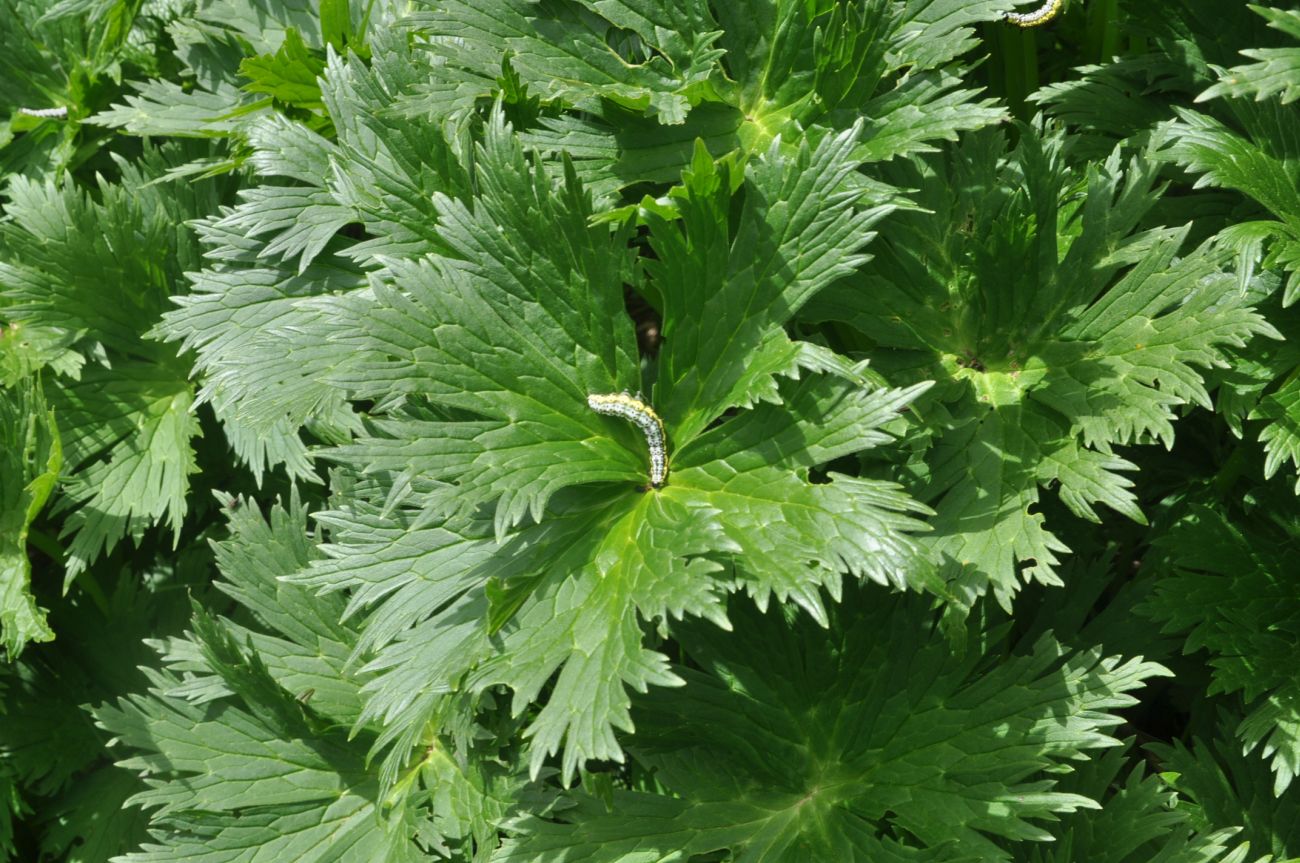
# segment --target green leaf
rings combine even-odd
[[[1125,170],[1118,150],[1106,162],[1077,172],[1064,167],[1060,135],[1041,137],[1025,128],[1017,149],[1005,157],[998,137],[973,138],[948,160],[918,161],[885,174],[900,187],[919,188],[917,200],[929,213],[905,212],[886,221],[874,261],[815,300],[807,317],[850,321],[876,345],[910,351],[908,375],[938,378],[933,395],[948,413],[929,426],[936,439],[918,476],[924,483],[923,499],[938,512],[930,542],[960,609],[990,588],[1006,608],[1023,578],[1057,585],[1058,556],[1067,549],[1038,510],[1042,487],[1059,484],[1061,500],[1077,517],[1097,521],[1096,502],[1143,522],[1127,473],[1136,466],[1113,451],[1114,446],[1157,441],[1172,446],[1177,405],[1211,406],[1201,370],[1227,365],[1226,348],[1240,347],[1256,334],[1279,338],[1225,268],[1230,252],[1211,243],[1184,252],[1187,229],[1134,230],[1154,201],[1154,164],[1147,157],[1135,157]]]
[[[1178,110],[1179,123],[1170,128],[1170,153],[1193,172],[1204,175],[1198,183],[1234,188],[1253,198],[1285,222],[1300,215],[1300,193],[1296,187],[1296,177],[1300,175],[1300,154],[1272,152],[1213,118],[1187,109]],[[1259,108],[1257,115],[1267,128],[1267,118],[1271,113],[1284,128],[1294,128],[1297,124],[1293,117],[1289,123],[1281,118],[1289,112],[1271,106]]]
[[[194,293],[176,300],[180,308],[165,315],[156,333],[196,353],[195,366],[205,381],[199,397],[211,403],[241,458],[250,464],[259,482],[264,470],[282,463],[294,477],[314,478],[299,431],[305,425],[360,431],[354,413],[328,379],[350,359],[327,341],[335,295],[363,287],[363,270],[380,266],[384,257],[414,255],[439,247],[433,193],[462,194],[468,182],[454,149],[437,130],[379,116],[394,97],[422,69],[408,47],[400,47],[370,67],[356,58],[332,61],[323,79],[323,98],[338,138],[332,142],[303,125],[279,116],[262,117],[249,124],[250,161],[266,184],[244,190],[244,203],[197,223],[213,265],[194,276]],[[367,237],[359,241],[341,236],[343,227],[361,224]]]
[[[413,20],[441,37],[430,41],[429,48],[442,56],[450,74],[437,75],[434,89],[468,87],[466,94],[443,103],[454,109],[494,89],[503,52],[509,52],[509,61],[531,93],[545,100],[564,101],[579,107],[597,108],[603,98],[672,126],[685,120],[695,99],[703,92],[721,51],[711,46],[719,34],[707,4],[696,0],[589,0],[581,3],[564,0],[539,4],[521,0],[499,0],[489,6],[453,0]]]
[[[1300,122],[1291,111],[1272,101],[1262,105],[1239,109],[1249,134],[1240,134],[1214,118],[1186,109],[1178,109],[1179,122],[1169,126],[1170,154],[1192,172],[1202,174],[1197,184],[1235,189],[1256,201],[1276,219],[1257,222],[1252,227],[1254,253],[1245,259],[1252,268],[1267,237],[1268,253],[1264,260],[1266,266],[1276,266],[1290,274],[1282,302],[1288,306],[1300,293],[1300,191],[1300,154],[1288,147],[1278,148],[1273,141],[1292,140],[1300,133]],[[1243,226],[1234,226],[1233,231],[1243,231]]]
[[[194,23],[207,30],[232,33],[251,47],[253,54],[264,54],[276,52],[287,37],[288,30],[294,30],[306,40],[311,47],[323,49],[325,43],[316,41],[316,34],[321,32],[322,5],[312,0],[210,0],[197,10]]]
[[[1243,828],[1238,838],[1247,841],[1252,853],[1248,859],[1264,863],[1291,863],[1300,856],[1300,800],[1292,790],[1281,797],[1275,797],[1269,772],[1260,760],[1241,753],[1239,744],[1233,740],[1226,716],[1217,729],[1211,729],[1212,738],[1206,739],[1198,735],[1187,744],[1181,741],[1151,745],[1152,752],[1160,758],[1194,819],[1206,829],[1228,826]]]
[[[386,718],[396,759],[439,710],[465,710],[461,689],[481,699],[499,684],[513,689],[516,715],[551,689],[527,727],[533,776],[557,752],[566,778],[588,759],[622,757],[616,728],[629,728],[627,690],[674,684],[662,655],[645,644],[641,624],[701,616],[725,626],[724,594],[743,589],[763,602],[793,600],[824,622],[823,590],[837,598],[844,573],[891,585],[921,585],[928,575],[911,538],[920,509],[893,484],[832,473],[814,482],[811,469],[892,439],[879,430],[925,388],[894,390],[874,386],[845,358],[788,337],[782,326],[807,299],[859,263],[868,225],[884,210],[839,187],[853,167],[851,136],[831,137],[788,158],[776,147],[743,178],[699,153],[675,209],[683,223],[650,217],[650,243],[660,253],[649,282],[628,253],[629,225],[602,221],[572,174],[561,184],[528,159],[498,118],[475,157],[477,194],[464,201],[438,196],[440,253],[412,262],[391,260],[369,291],[336,299],[330,314],[351,362],[333,383],[378,404],[369,434],[324,454],[352,471],[363,506],[326,514],[337,564],[316,565],[303,583],[354,591],[354,608],[380,603],[362,640],[374,654],[369,716]],[[646,442],[630,424],[589,410],[587,395],[637,390],[641,375],[623,293],[629,282],[661,302],[665,322],[654,389],[672,448],[666,485],[645,491]]]
[[[680,859],[724,849],[743,861],[848,860],[1011,860],[992,837],[1046,841],[1052,837],[1038,822],[1099,804],[1087,796],[1059,791],[1043,772],[1069,773],[1064,761],[1083,759],[1086,751],[1119,744],[1106,733],[1121,720],[1107,711],[1136,703],[1128,693],[1165,670],[1155,664],[1088,653],[1071,655],[1046,637],[1027,651],[996,660],[975,650],[963,660],[954,656],[922,603],[853,590],[835,610],[829,632],[774,608],[765,614],[733,608],[734,633],[697,625],[679,627],[682,644],[700,669],[675,668],[687,684],[670,698],[638,697],[633,715],[638,731],[629,750],[672,795],[617,790],[612,811],[588,798],[557,814],[560,823],[525,816],[512,825],[520,835],[492,859],[498,863],[579,859],[598,861]]]
[[[363,442],[338,454],[344,459],[374,447],[377,467],[383,450],[409,435],[423,439],[421,451],[398,456],[424,475],[458,483],[462,490],[445,504],[448,510],[465,513],[495,500],[499,534],[529,514],[538,521],[549,497],[569,484],[635,478],[641,459],[603,433],[606,422],[586,408],[586,394],[634,386],[636,370],[631,322],[622,313],[622,284],[633,277],[624,232],[589,225],[590,203],[575,184],[554,195],[545,174],[531,172],[522,153],[499,126],[478,158],[493,169],[480,175],[484,193],[469,206],[439,195],[441,237],[454,256],[391,264],[392,277],[404,293],[380,282],[373,283],[373,300],[355,295],[338,300],[334,319],[345,322],[336,339],[355,352],[353,363],[335,381],[364,399],[395,392],[420,393],[451,410],[471,412],[482,419],[471,422],[418,422],[407,428],[381,426],[391,444]]]
[[[730,169],[716,166],[703,148],[698,146],[676,210],[680,226],[653,212],[646,213],[656,258],[646,264],[665,317],[655,398],[678,446],[684,446],[727,410],[774,397],[774,374],[789,373],[797,363],[794,346],[779,330],[817,292],[858,267],[865,259],[858,250],[871,239],[870,227],[892,209],[843,188],[856,165],[852,153],[854,133],[826,138],[816,149],[807,147],[788,159],[776,145],[749,167],[743,208],[734,227],[727,224],[733,181]],[[720,331],[730,334],[726,341],[716,337]]]
[[[1092,798],[1101,803],[1100,811],[1082,810],[1064,816],[1059,824],[1051,827],[1054,842],[1047,844],[1018,843],[1014,860],[1030,863],[1070,863],[1084,858],[1093,863],[1141,863],[1154,860],[1163,863],[1231,863],[1223,855],[1233,844],[1238,828],[1195,830],[1185,802],[1159,777],[1146,774],[1141,764],[1128,769],[1130,740],[1124,748],[1111,748],[1088,762],[1077,765],[1075,771],[1062,779],[1060,787]]]
[[[187,91],[173,81],[155,80],[136,85],[137,95],[126,95],[124,104],[116,105],[87,119],[87,123],[123,130],[136,136],[223,137],[232,133],[239,126],[234,114],[243,104],[240,92],[232,85],[223,83],[211,91],[198,88]]]
[[[929,148],[929,142],[1002,120],[1002,109],[963,86],[954,58],[974,46],[972,23],[994,19],[1006,5],[992,0],[950,9],[941,4],[911,4],[904,10],[885,0],[849,4],[764,2],[712,9],[697,0],[558,0],[541,4],[511,0],[487,7],[466,3],[440,4],[436,12],[413,15],[410,22],[429,36],[429,48],[439,59],[426,82],[398,101],[402,113],[456,121],[506,90],[498,70],[503,52],[529,95],[571,112],[543,117],[535,142],[573,157],[588,187],[601,195],[640,182],[674,181],[690,162],[692,140],[703,136],[712,154],[763,153],[778,135],[797,142],[809,131],[846,130],[861,122],[866,130],[857,152],[861,161],[880,160]],[[561,139],[554,133],[579,131],[580,139]]]
[[[135,863],[150,861],[253,861],[268,853],[305,861],[367,861],[416,859],[403,826],[379,819],[376,784],[365,775],[362,756],[337,733],[323,734],[298,731],[286,739],[286,728],[235,705],[196,706],[163,694],[177,679],[155,674],[152,696],[138,696],[95,711],[99,723],[140,754],[122,763],[155,778],[155,786],[127,802],[150,810],[160,839],[121,859]],[[285,692],[288,705],[297,703]]]
[[[31,568],[27,553],[28,530],[58,482],[62,463],[61,441],[53,412],[47,408],[39,381],[28,379],[15,388],[0,389],[0,538],[0,622],[0,637],[10,658],[17,657],[29,641],[50,641],[55,635],[46,622],[46,611],[38,606],[30,591]]]
[[[155,841],[120,859],[130,861],[218,861],[251,863],[269,853],[303,861],[399,861],[419,859],[411,839],[413,809],[404,802],[388,810],[381,803],[378,784],[365,765],[366,740],[350,740],[344,728],[356,716],[358,684],[344,673],[351,635],[337,622],[340,605],[279,581],[279,577],[304,567],[311,553],[302,507],[294,500],[287,511],[277,506],[267,522],[256,512],[237,506],[230,515],[236,536],[216,546],[227,591],[258,616],[275,634],[225,623],[196,608],[192,634],[165,645],[170,670],[148,672],[152,689],[95,709],[96,721],[134,754],[120,764],[150,777],[150,788],[134,795],[127,803],[149,811]]]
[[[71,790],[54,805],[41,813],[49,823],[42,840],[42,853],[72,863],[107,863],[122,851],[144,840],[147,818],[139,811],[123,811],[126,800],[140,789],[140,780],[129,772],[114,766],[105,766],[79,778]]]
[[[296,30],[288,29],[283,43],[274,55],[262,55],[245,59],[240,66],[240,73],[250,80],[242,88],[248,92],[269,95],[287,104],[312,110],[323,107],[320,88],[317,79],[324,70],[325,62],[312,54]]]
[[[112,568],[100,568],[78,580],[77,588],[51,608],[50,621],[59,638],[0,667],[0,745],[6,777],[13,777],[26,809],[22,822],[24,849],[56,859],[77,863],[105,863],[146,838],[146,818],[136,812],[121,812],[123,800],[145,787],[137,774],[114,767],[106,756],[107,735],[95,728],[86,706],[136,689],[145,683],[138,666],[151,662],[152,654],[142,640],[170,633],[188,611],[187,585],[201,591],[205,585],[186,575],[192,567],[204,582],[208,578],[189,550],[117,575]]]
[[[208,183],[181,194],[162,194],[156,189],[144,192],[140,170],[150,171],[148,163],[133,171],[123,184],[101,183],[98,202],[85,190],[16,178],[8,188],[7,220],[0,229],[7,258],[0,265],[0,283],[7,319],[75,336],[82,351],[91,354],[86,342],[97,343],[121,356],[157,360],[168,352],[140,341],[140,335],[167,306],[173,282],[180,280],[182,269],[198,264],[189,233],[176,223],[215,203],[212,186]]]
[[[256,655],[279,685],[291,693],[309,693],[310,706],[321,715],[341,724],[353,723],[361,715],[357,681],[348,664],[357,639],[354,631],[341,622],[343,603],[336,597],[319,597],[304,588],[286,583],[282,578],[305,570],[310,561],[319,557],[307,529],[305,509],[294,494],[287,509],[276,503],[265,520],[255,507],[228,496],[223,499],[233,535],[230,539],[212,543],[223,579],[215,584],[256,618],[262,632],[230,624],[230,631],[256,648]]]
[[[142,339],[183,283],[182,273],[198,264],[197,241],[184,221],[217,204],[221,186],[208,181],[167,189],[150,183],[175,162],[177,149],[149,150],[138,163],[123,167],[120,184],[101,181],[96,199],[72,184],[63,188],[17,179],[10,187],[12,199],[0,236],[6,255],[0,267],[0,299],[6,316],[23,328],[59,336],[60,342],[92,362],[74,380],[52,379],[47,396],[59,415],[66,477],[55,513],[73,512],[62,523],[62,536],[76,535],[68,548],[67,575],[70,580],[126,535],[138,542],[144,531],[165,517],[178,540],[186,510],[185,497],[195,465],[191,440],[200,435],[187,368],[175,360],[171,349]],[[57,358],[55,369],[79,367]]]
[[[1300,98],[1300,47],[1285,48],[1245,48],[1239,53],[1259,62],[1234,67],[1223,72],[1218,82],[1199,96],[1197,102],[1224,96],[1235,97],[1252,97],[1258,102],[1281,93],[1280,103],[1284,105]],[[1252,4],[1250,8],[1268,21],[1268,25],[1300,41],[1300,11],[1261,6]]]
[[[1266,455],[1264,470],[1265,479],[1271,477],[1288,461],[1295,467],[1300,467],[1300,378],[1293,374],[1277,389],[1262,399],[1254,410],[1249,414],[1249,419],[1266,420],[1270,424],[1260,431],[1260,441],[1263,445]],[[1300,480],[1297,480],[1297,489],[1300,494]]]
[[[145,530],[167,518],[174,540],[178,542],[186,511],[189,476],[197,471],[191,440],[201,434],[197,418],[192,411],[194,396],[182,370],[140,363],[124,363],[111,370],[96,367],[74,384],[64,388],[53,402],[63,417],[68,476],[55,512],[73,511],[65,518],[62,536],[74,536],[67,550],[67,579],[72,579],[102,553],[111,552],[120,540],[128,536],[138,544]]]
[[[344,52],[352,36],[352,23],[348,0],[323,0],[320,4],[320,28],[322,41],[340,54]]]
[[[1161,577],[1142,611],[1160,622],[1165,633],[1186,633],[1185,652],[1208,651],[1213,674],[1212,692],[1240,692],[1249,711],[1235,732],[1245,754],[1257,751],[1273,765],[1275,795],[1286,791],[1300,769],[1300,684],[1293,673],[1291,633],[1300,627],[1300,591],[1287,574],[1293,549],[1300,536],[1300,525],[1292,515],[1279,514],[1274,525],[1240,526],[1217,510],[1199,505],[1188,508],[1157,541],[1153,564]]]
[[[541,117],[538,128],[520,130],[519,135],[526,145],[551,156],[562,154],[570,160],[583,185],[599,198],[609,197],[623,188],[640,182],[673,183],[680,178],[683,165],[689,164],[699,139],[711,153],[720,155],[739,148],[743,115],[731,106],[703,103],[694,109],[683,124],[663,127],[654,120],[635,116],[633,112],[609,110],[602,112],[608,121],[596,116],[564,114],[558,117]]]

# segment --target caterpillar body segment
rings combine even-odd
[[[668,470],[665,430],[662,421],[649,404],[624,392],[617,394],[593,394],[588,396],[587,402],[590,409],[598,413],[625,419],[637,426],[646,437],[650,459],[650,484],[656,488],[662,486],[666,479]]]
[[[1048,0],[1044,5],[1028,13],[1009,12],[1005,13],[1004,20],[1024,28],[1042,25],[1056,17],[1064,4],[1064,0]]]
[[[68,111],[67,106],[62,106],[51,108],[40,108],[36,109],[23,107],[18,108],[18,113],[28,116],[40,118],[62,119],[67,117]]]

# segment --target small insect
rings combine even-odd
[[[66,118],[68,111],[66,106],[49,108],[36,109],[21,107],[18,109],[18,113],[33,117],[59,119]]]
[[[1064,0],[1049,0],[1039,8],[1027,13],[1008,12],[1004,14],[1004,20],[1025,28],[1041,25],[1046,23],[1056,17],[1064,4]]]
[[[652,408],[641,399],[625,392],[618,394],[589,394],[587,401],[589,408],[598,413],[623,418],[635,424],[646,437],[650,456],[650,481],[652,486],[659,487],[665,482],[668,470],[665,432],[662,421]]]

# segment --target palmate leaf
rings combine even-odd
[[[197,229],[209,248],[210,267],[194,275],[194,292],[176,301],[180,308],[167,314],[156,332],[195,353],[195,367],[205,382],[198,395],[211,403],[238,452],[259,479],[265,470],[282,464],[292,476],[314,477],[299,430],[305,425],[354,431],[359,427],[342,391],[328,384],[329,377],[349,359],[321,337],[334,326],[329,317],[333,294],[359,290],[364,284],[363,270],[381,267],[385,259],[415,256],[441,247],[435,229],[434,192],[462,195],[468,182],[455,150],[437,129],[380,116],[399,91],[424,73],[418,59],[400,45],[392,45],[370,67],[356,58],[331,60],[322,81],[322,98],[335,132],[334,141],[280,115],[263,118],[249,124],[250,160],[265,184],[245,190],[241,204],[200,222]],[[363,226],[369,239],[349,240],[340,234],[345,225]]]
[[[1241,828],[1235,839],[1248,846],[1232,862],[1239,860],[1254,863],[1293,863],[1300,858],[1300,796],[1293,787],[1279,797],[1273,795],[1273,778],[1261,760],[1242,753],[1232,734],[1233,719],[1225,713],[1207,735],[1197,735],[1187,744],[1177,740],[1172,745],[1154,744],[1149,747],[1165,770],[1163,774],[1180,793],[1183,803],[1197,827],[1204,831],[1220,828]]]
[[[1056,566],[1066,546],[1047,529],[1038,507],[1042,487],[1057,486],[1062,502],[1079,517],[1097,522],[1096,503],[1142,521],[1127,473],[1135,467],[1113,449],[1116,445],[1151,442],[1172,446],[1175,406],[1211,404],[1200,370],[1225,364],[1224,348],[1241,346],[1254,335],[1278,336],[1224,269],[1232,254],[1210,244],[1185,251],[1186,229],[1134,230],[1155,199],[1153,163],[1139,156],[1123,167],[1119,153],[1079,174],[1062,167],[1059,136],[1041,138],[1027,129],[1009,160],[995,135],[972,139],[947,162],[917,162],[889,178],[920,190],[916,200],[936,215],[905,213],[888,221],[878,256],[853,280],[846,280],[817,299],[809,317],[850,321],[877,344],[914,353],[899,364],[941,380],[934,392],[949,413],[921,472],[927,500],[938,512],[929,542],[940,560],[958,609],[988,589],[1006,606],[1022,578],[1057,584]]]
[[[1250,272],[1258,264],[1287,273],[1281,304],[1290,306],[1300,294],[1300,196],[1296,190],[1300,182],[1300,124],[1287,104],[1287,90],[1281,100],[1268,98],[1283,88],[1279,82],[1258,81],[1251,68],[1226,70],[1218,84],[1205,92],[1202,97],[1255,95],[1263,104],[1226,103],[1238,128],[1191,109],[1178,110],[1179,121],[1169,129],[1169,154],[1199,176],[1196,185],[1230,187],[1256,202],[1272,217],[1233,224],[1221,232],[1222,242],[1238,251],[1242,268]],[[1264,357],[1246,356],[1243,363],[1252,364],[1264,359],[1271,371],[1268,394],[1252,393],[1251,419],[1266,421],[1259,435],[1266,454],[1265,477],[1272,477],[1283,464],[1300,465],[1300,400],[1296,394],[1296,364],[1293,356],[1273,355]],[[1295,35],[1295,14],[1252,6],[1274,25]]]
[[[1178,109],[1179,121],[1168,128],[1169,154],[1198,175],[1198,185],[1225,187],[1240,191],[1266,209],[1273,219],[1241,223],[1224,232],[1228,242],[1244,235],[1251,238],[1250,254],[1242,253],[1247,265],[1254,266],[1267,237],[1268,251],[1264,264],[1289,273],[1283,304],[1291,304],[1300,290],[1300,195],[1296,190],[1300,177],[1300,150],[1294,142],[1300,134],[1300,122],[1291,110],[1272,102],[1261,105],[1238,106],[1237,112],[1247,129],[1244,135],[1212,117],[1189,109]]]
[[[1178,110],[1179,121],[1169,128],[1170,155],[1199,176],[1197,184],[1234,189],[1256,202],[1271,217],[1238,222],[1220,233],[1223,244],[1237,251],[1242,269],[1249,273],[1259,264],[1287,275],[1281,299],[1283,306],[1291,305],[1300,294],[1300,152],[1300,121],[1278,99],[1269,99],[1261,104],[1227,103],[1237,129],[1211,116],[1187,109]],[[1236,365],[1258,364],[1261,360],[1271,374],[1262,382],[1269,391],[1250,392],[1250,418],[1266,421],[1258,436],[1266,454],[1265,475],[1269,478],[1288,462],[1300,466],[1300,440],[1296,433],[1300,412],[1294,386],[1297,368],[1294,357],[1283,352],[1253,352]],[[1216,85],[1203,96],[1245,95],[1232,87]],[[1227,82],[1236,70],[1229,70],[1220,83]],[[1287,14],[1263,9],[1270,16]]]
[[[66,562],[69,579],[127,535],[138,541],[146,529],[165,519],[178,537],[186,510],[185,494],[195,465],[191,440],[199,434],[188,370],[171,348],[141,339],[183,281],[181,273],[198,265],[198,241],[184,222],[217,205],[222,187],[211,181],[164,189],[151,183],[179,154],[169,151],[150,151],[139,163],[124,168],[120,184],[100,183],[97,199],[71,185],[64,188],[18,179],[10,186],[9,220],[0,225],[5,260],[0,265],[0,312],[25,332],[79,354],[86,367],[49,353],[55,371],[68,371],[73,378],[47,377],[46,392],[59,417],[67,479],[54,511],[70,513],[63,526],[63,536],[73,536]]]
[[[81,127],[81,122],[121,88],[124,81],[159,75],[160,58],[155,46],[166,39],[165,28],[179,13],[178,5],[166,0],[103,0],[51,2],[44,0],[6,0],[4,7],[5,26],[0,29],[0,149],[0,170],[3,174],[55,179],[72,171],[101,152],[102,141]],[[61,116],[41,117],[24,113],[22,109],[42,111],[58,110]]]
[[[1142,611],[1159,621],[1167,633],[1186,633],[1186,652],[1206,651],[1215,678],[1211,692],[1240,692],[1248,711],[1235,733],[1246,753],[1257,751],[1270,762],[1275,776],[1275,794],[1287,790],[1300,770],[1300,682],[1295,678],[1293,657],[1300,624],[1300,588],[1290,576],[1295,545],[1300,539],[1300,525],[1293,516],[1278,512],[1271,524],[1239,525],[1221,512],[1207,506],[1190,507],[1156,542],[1153,562],[1160,579]]]
[[[734,608],[731,634],[699,623],[677,627],[679,642],[701,670],[673,668],[686,684],[668,698],[638,697],[632,715],[638,730],[628,749],[670,795],[616,790],[609,807],[578,794],[575,808],[557,811],[555,822],[527,815],[511,825],[518,836],[492,858],[495,863],[678,861],[726,848],[738,863],[820,860],[1011,860],[997,839],[1047,840],[1053,837],[1040,823],[1058,814],[1099,807],[1092,797],[1058,790],[1044,772],[1067,773],[1064,761],[1082,759],[1086,751],[1119,744],[1106,733],[1121,720],[1107,712],[1136,702],[1130,693],[1149,677],[1169,673],[1154,663],[1068,653],[1050,638],[1001,659],[997,636],[983,646],[973,637],[964,658],[957,658],[924,603],[852,587],[832,613],[829,632],[785,609]]]
[[[218,585],[255,615],[255,626],[245,628],[196,608],[190,635],[160,643],[168,669],[147,671],[151,689],[95,709],[96,721],[132,754],[120,764],[145,775],[150,785],[127,802],[149,811],[154,840],[118,860],[211,863],[251,863],[272,857],[305,861],[414,861],[422,858],[412,840],[415,809],[404,799],[381,813],[378,784],[365,765],[366,740],[349,740],[346,729],[358,715],[357,680],[344,669],[354,635],[338,622],[340,604],[277,580],[305,566],[313,553],[303,508],[294,500],[288,509],[273,507],[269,521],[247,505],[230,509],[234,537],[215,545],[225,581]]]
[[[646,443],[630,424],[590,411],[587,395],[641,388],[632,324],[624,310],[623,285],[645,280],[628,250],[626,228],[592,223],[591,202],[571,176],[562,186],[527,159],[499,119],[475,156],[477,193],[465,203],[440,195],[438,231],[446,252],[409,263],[393,261],[367,292],[333,300],[334,341],[353,359],[333,383],[390,408],[371,424],[372,434],[325,453],[367,479],[356,505],[325,514],[334,561],[314,566],[305,583],[354,592],[354,607],[376,606],[364,639],[373,656],[368,711],[389,725],[388,738],[407,742],[458,689],[478,693],[502,684],[514,690],[514,711],[522,712],[554,677],[551,694],[530,724],[532,770],[561,748],[566,777],[587,759],[622,757],[614,728],[630,728],[627,690],[676,683],[662,656],[645,645],[640,623],[700,615],[725,626],[724,594],[741,588],[759,599],[793,600],[824,622],[823,588],[836,597],[845,572],[902,587],[926,579],[910,537],[919,508],[891,484],[830,474],[825,482],[810,482],[809,469],[889,439],[877,431],[922,390],[873,389],[847,362],[826,350],[790,341],[782,326],[806,299],[858,264],[869,226],[885,211],[838,190],[854,162],[852,136],[831,137],[788,158],[774,148],[741,178],[700,151],[671,210],[681,222],[650,216],[650,241],[661,254],[644,288],[662,304],[665,325],[652,398],[662,406],[672,465],[664,488],[646,491]],[[796,382],[800,369],[820,371]]]
[[[181,573],[192,556],[183,552],[149,568],[145,579],[137,572],[127,572],[110,584],[111,572],[99,567],[95,573],[103,592],[77,591],[51,607],[50,625],[58,634],[57,640],[0,667],[0,759],[5,774],[15,779],[28,813],[23,820],[29,849],[39,842],[39,851],[23,852],[17,859],[47,859],[78,863],[105,863],[145,838],[146,818],[138,812],[121,812],[122,801],[145,786],[135,773],[114,766],[104,750],[108,737],[95,727],[85,705],[136,690],[146,682],[137,667],[150,661],[153,655],[142,639],[172,630],[189,614]]]
[[[1283,106],[1300,98],[1300,47],[1280,48],[1250,48],[1240,51],[1245,56],[1258,62],[1252,64],[1240,65],[1224,71],[1221,80],[1197,98],[1201,101],[1221,96],[1248,97],[1261,101],[1280,93],[1280,101]],[[1297,10],[1251,5],[1252,9],[1267,20],[1268,25],[1300,41],[1300,14]]]
[[[51,640],[54,634],[46,622],[46,615],[30,592],[31,568],[27,553],[27,536],[31,523],[39,513],[57,483],[62,463],[60,436],[54,417],[47,407],[38,381],[24,380],[15,387],[0,389],[0,637],[9,658],[17,657],[27,642]]]
[[[861,121],[867,129],[857,145],[861,161],[874,161],[929,148],[931,143],[1002,119],[1002,110],[962,83],[956,58],[975,45],[973,23],[994,19],[1012,5],[992,0],[976,3],[925,2],[905,4],[881,0],[846,3],[773,0],[711,7],[697,0],[550,0],[500,0],[489,5],[467,2],[437,3],[435,10],[408,19],[438,60],[427,82],[397,104],[405,114],[456,121],[507,89],[503,82],[514,77],[530,97],[579,112],[548,116],[523,134],[533,147],[572,156],[589,187],[600,197],[637,182],[674,182],[691,159],[694,139],[702,138],[716,156],[735,149],[761,153],[780,133],[795,141],[810,128],[844,130]],[[502,74],[502,50],[510,74]]]
[[[1197,829],[1185,803],[1160,777],[1146,774],[1142,766],[1130,767],[1131,752],[1117,746],[1075,767],[1074,772],[1062,778],[1059,789],[1074,792],[1100,802],[1100,811],[1084,809],[1063,816],[1059,824],[1048,827],[1054,840],[1049,843],[1019,843],[1014,847],[1014,860],[1026,863],[1073,863],[1084,859],[1092,863],[1204,863],[1239,863],[1259,857],[1224,857],[1237,843],[1237,827]]]
[[[449,116],[472,108],[476,100],[495,92],[504,51],[523,84],[540,97],[594,110],[604,98],[670,125],[682,123],[706,84],[722,51],[712,45],[720,34],[707,4],[701,0],[595,0],[591,2],[499,0],[487,5],[457,0],[436,4],[434,11],[413,16],[409,23],[433,35],[427,46],[448,70],[423,88],[417,104]]]

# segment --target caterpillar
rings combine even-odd
[[[25,115],[34,117],[59,119],[66,118],[68,111],[67,106],[61,106],[52,108],[36,109],[21,107],[18,109],[18,113]]]
[[[614,416],[630,421],[639,428],[646,437],[650,458],[650,484],[657,488],[664,484],[668,471],[666,439],[662,421],[652,408],[639,398],[624,392],[619,394],[593,394],[588,396],[587,403],[589,408],[599,414]]]
[[[1004,14],[1004,20],[1025,28],[1041,25],[1055,18],[1063,6],[1064,0],[1048,0],[1045,4],[1039,8],[1027,13],[1008,12]]]

